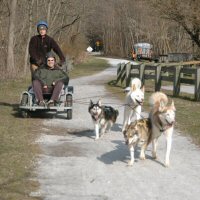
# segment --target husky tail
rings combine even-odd
[[[149,104],[151,108],[153,108],[158,105],[158,107],[161,103],[163,106],[166,106],[168,102],[168,98],[164,93],[160,92],[156,92],[152,94],[149,99]]]

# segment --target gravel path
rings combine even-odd
[[[200,149],[190,142],[188,138],[181,136],[176,129],[173,139],[171,158],[171,166],[168,168],[163,167],[164,156],[165,152],[165,137],[159,139],[158,153],[159,159],[156,161],[151,159],[151,147],[149,146],[146,153],[148,158],[144,161],[137,159],[133,167],[127,167],[127,162],[129,158],[129,152],[125,145],[121,131],[123,111],[122,103],[105,90],[104,83],[116,74],[116,64],[120,60],[110,59],[113,66],[100,73],[95,75],[72,80],[69,83],[74,86],[74,99],[81,99],[85,104],[75,103],[73,113],[73,119],[69,121],[61,118],[44,120],[44,126],[41,130],[41,137],[35,142],[39,143],[43,151],[38,160],[38,166],[36,172],[40,187],[39,191],[30,195],[42,197],[45,200],[126,200],[140,199],[141,200],[172,200],[199,200],[200,196]],[[97,141],[94,141],[93,125],[88,112],[88,104],[90,99],[97,100],[101,97],[103,103],[112,103],[114,108],[118,108],[120,115],[116,123],[112,129],[111,133],[105,135]],[[136,151],[137,158],[140,151]]]

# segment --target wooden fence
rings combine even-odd
[[[166,81],[174,83],[173,84],[173,94],[174,96],[178,96],[180,92],[180,88],[181,84],[187,84],[194,85],[194,96],[195,100],[199,101],[200,99],[200,61],[188,61],[190,62],[170,63],[143,63],[134,65],[129,62],[130,63],[120,63],[117,70],[117,83],[121,82],[121,84],[124,82],[126,86],[129,86],[130,82],[132,78],[137,77],[141,80],[143,84],[145,84],[145,80],[152,79],[155,81],[155,91],[160,91],[162,83],[162,81]]]

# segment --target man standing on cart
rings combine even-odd
[[[60,66],[64,65],[65,61],[65,59],[64,55],[59,46],[55,41],[54,39],[47,35],[48,26],[47,22],[43,21],[39,21],[37,25],[37,30],[39,34],[35,36],[32,37],[29,43],[30,65],[31,64],[30,69],[31,67],[31,73],[33,76],[33,72],[39,67],[46,64],[46,54],[51,51],[53,50],[58,56],[60,60]]]

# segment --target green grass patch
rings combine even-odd
[[[70,79],[75,78],[82,76],[87,76],[92,75],[101,71],[109,67],[109,65],[107,61],[102,59],[100,59],[93,57],[89,57],[85,62],[75,65],[73,69],[69,74]]]
[[[1,86],[0,91],[0,107],[1,111],[0,126],[0,142],[1,140],[0,150],[0,199],[5,200],[32,200],[37,198],[29,197],[29,192],[36,190],[38,184],[30,179],[35,175],[32,172],[34,168],[34,161],[36,153],[38,148],[33,143],[37,135],[35,133],[32,127],[35,125],[37,120],[24,119],[19,116],[18,111],[18,104],[20,99],[20,95],[23,90],[25,90],[30,83],[30,80],[26,80],[13,81],[5,82],[0,82]]]
[[[179,129],[183,135],[191,137],[192,140],[195,144],[200,145],[200,131],[199,133],[200,127],[200,122],[199,118],[200,114],[200,102],[197,102],[192,99],[194,99],[194,95],[187,94],[183,93],[181,93],[179,97],[173,97],[172,95],[172,91],[162,90],[163,92],[167,94],[170,100],[174,99],[175,106],[177,111],[176,112],[176,123],[175,127]],[[125,97],[125,95],[123,92],[123,87],[120,86],[115,84],[116,80],[115,82],[116,77],[113,77],[113,80],[108,83],[107,88],[109,90],[115,94],[113,95],[115,95],[123,101],[124,101]],[[145,84],[145,95],[144,110],[148,112],[149,112],[149,109],[148,100],[150,96],[154,91],[154,81],[148,80]],[[167,84],[169,85],[170,84],[166,82],[166,84],[164,82],[165,86]]]

